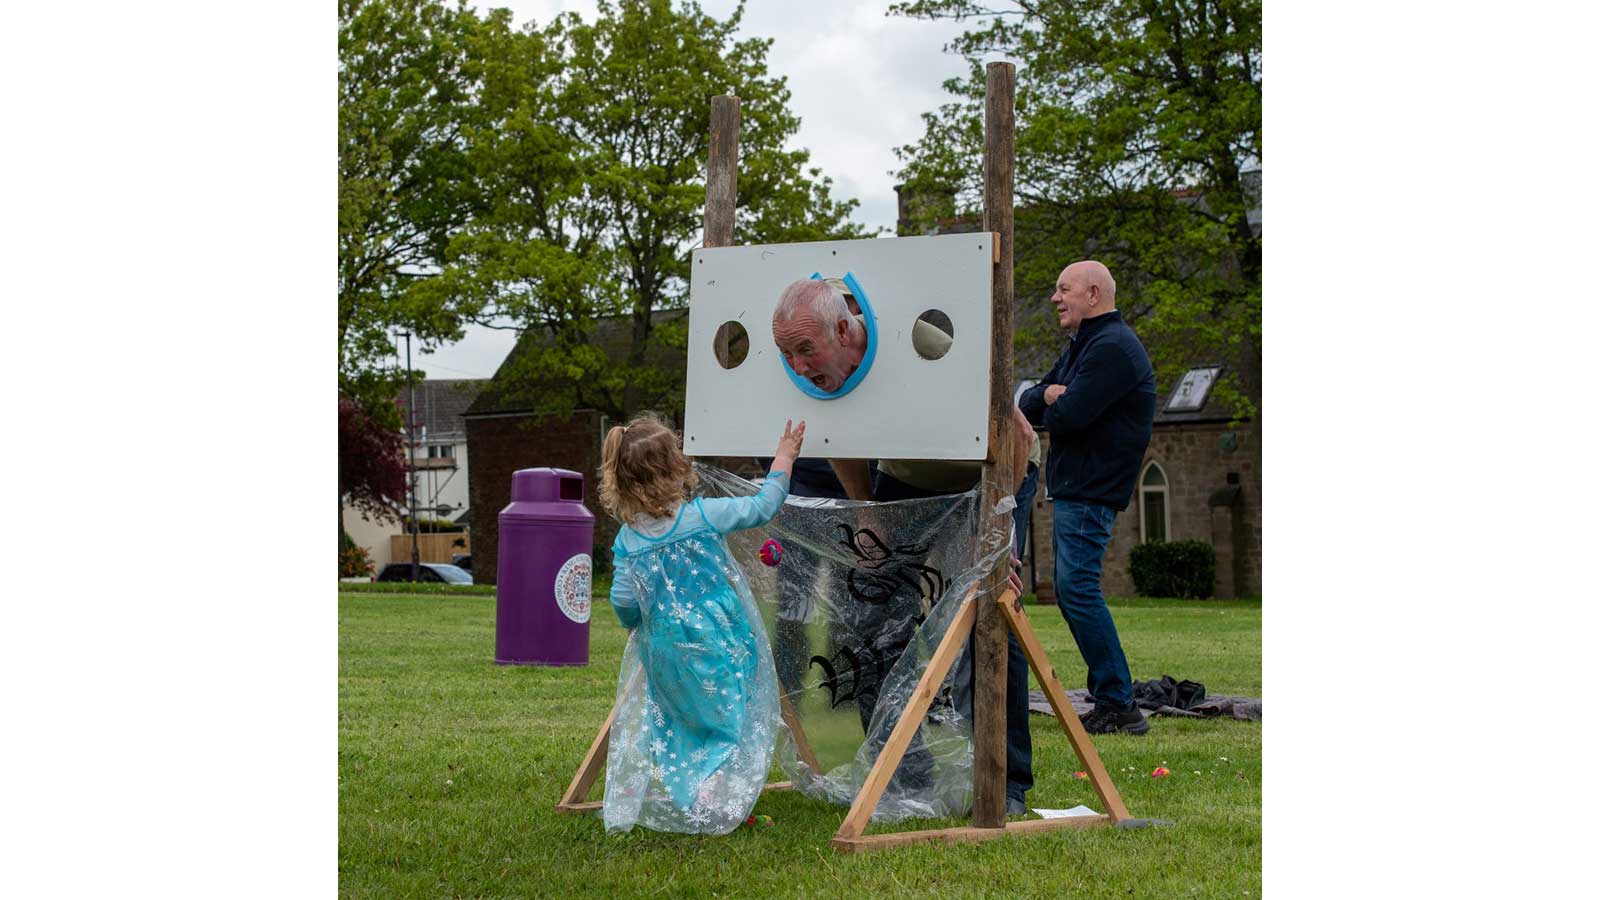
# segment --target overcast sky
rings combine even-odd
[[[965,28],[949,22],[930,22],[885,16],[890,0],[813,0],[800,4],[770,0],[751,0],[747,5],[739,37],[774,37],[767,60],[772,76],[787,78],[792,110],[802,121],[791,145],[810,149],[812,163],[834,180],[834,197],[860,200],[853,221],[892,230],[897,216],[892,170],[897,167],[892,148],[914,142],[922,133],[921,115],[948,99],[941,88],[943,81],[966,71],[962,59],[941,49]],[[423,357],[414,353],[414,363],[432,378],[490,378],[515,341],[515,333],[473,327],[463,341]],[[519,27],[532,19],[542,26],[558,13],[572,11],[592,22],[596,3],[586,0],[515,0],[473,4],[482,12],[495,7],[509,7]],[[703,0],[701,7],[714,18],[725,19],[737,4],[731,0]]]

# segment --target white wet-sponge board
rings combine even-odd
[[[771,456],[787,418],[808,422],[803,456],[824,458],[981,459],[986,455],[994,235],[981,232],[953,235],[698,249],[692,255],[684,449],[691,456]],[[877,348],[869,371],[853,390],[832,400],[810,397],[792,383],[773,340],[771,315],[786,286],[815,273],[829,278],[853,275],[877,320]],[[913,350],[912,325],[925,311],[936,309],[948,316],[955,335],[948,353],[938,360],[924,359]],[[739,365],[727,370],[718,362],[713,343],[720,326],[737,321],[749,335],[749,353]]]

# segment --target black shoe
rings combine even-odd
[[[1145,734],[1149,729],[1149,724],[1142,712],[1135,706],[1125,710],[1116,709],[1103,705],[1096,705],[1091,712],[1081,720],[1086,731],[1091,734],[1099,734],[1122,733],[1134,735]]]
[[[1006,814],[1008,817],[1013,816],[1022,816],[1027,814],[1027,807],[1023,798],[1012,796],[1008,796],[1006,802]]]

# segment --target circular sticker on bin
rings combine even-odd
[[[581,624],[589,622],[591,611],[591,583],[592,569],[590,555],[581,553],[572,556],[562,565],[555,578],[554,591],[556,601],[563,614],[573,622]]]

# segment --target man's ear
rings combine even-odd
[[[844,347],[850,346],[850,336],[851,332],[850,323],[851,319],[847,317],[839,320],[836,325],[836,342],[839,346]]]

